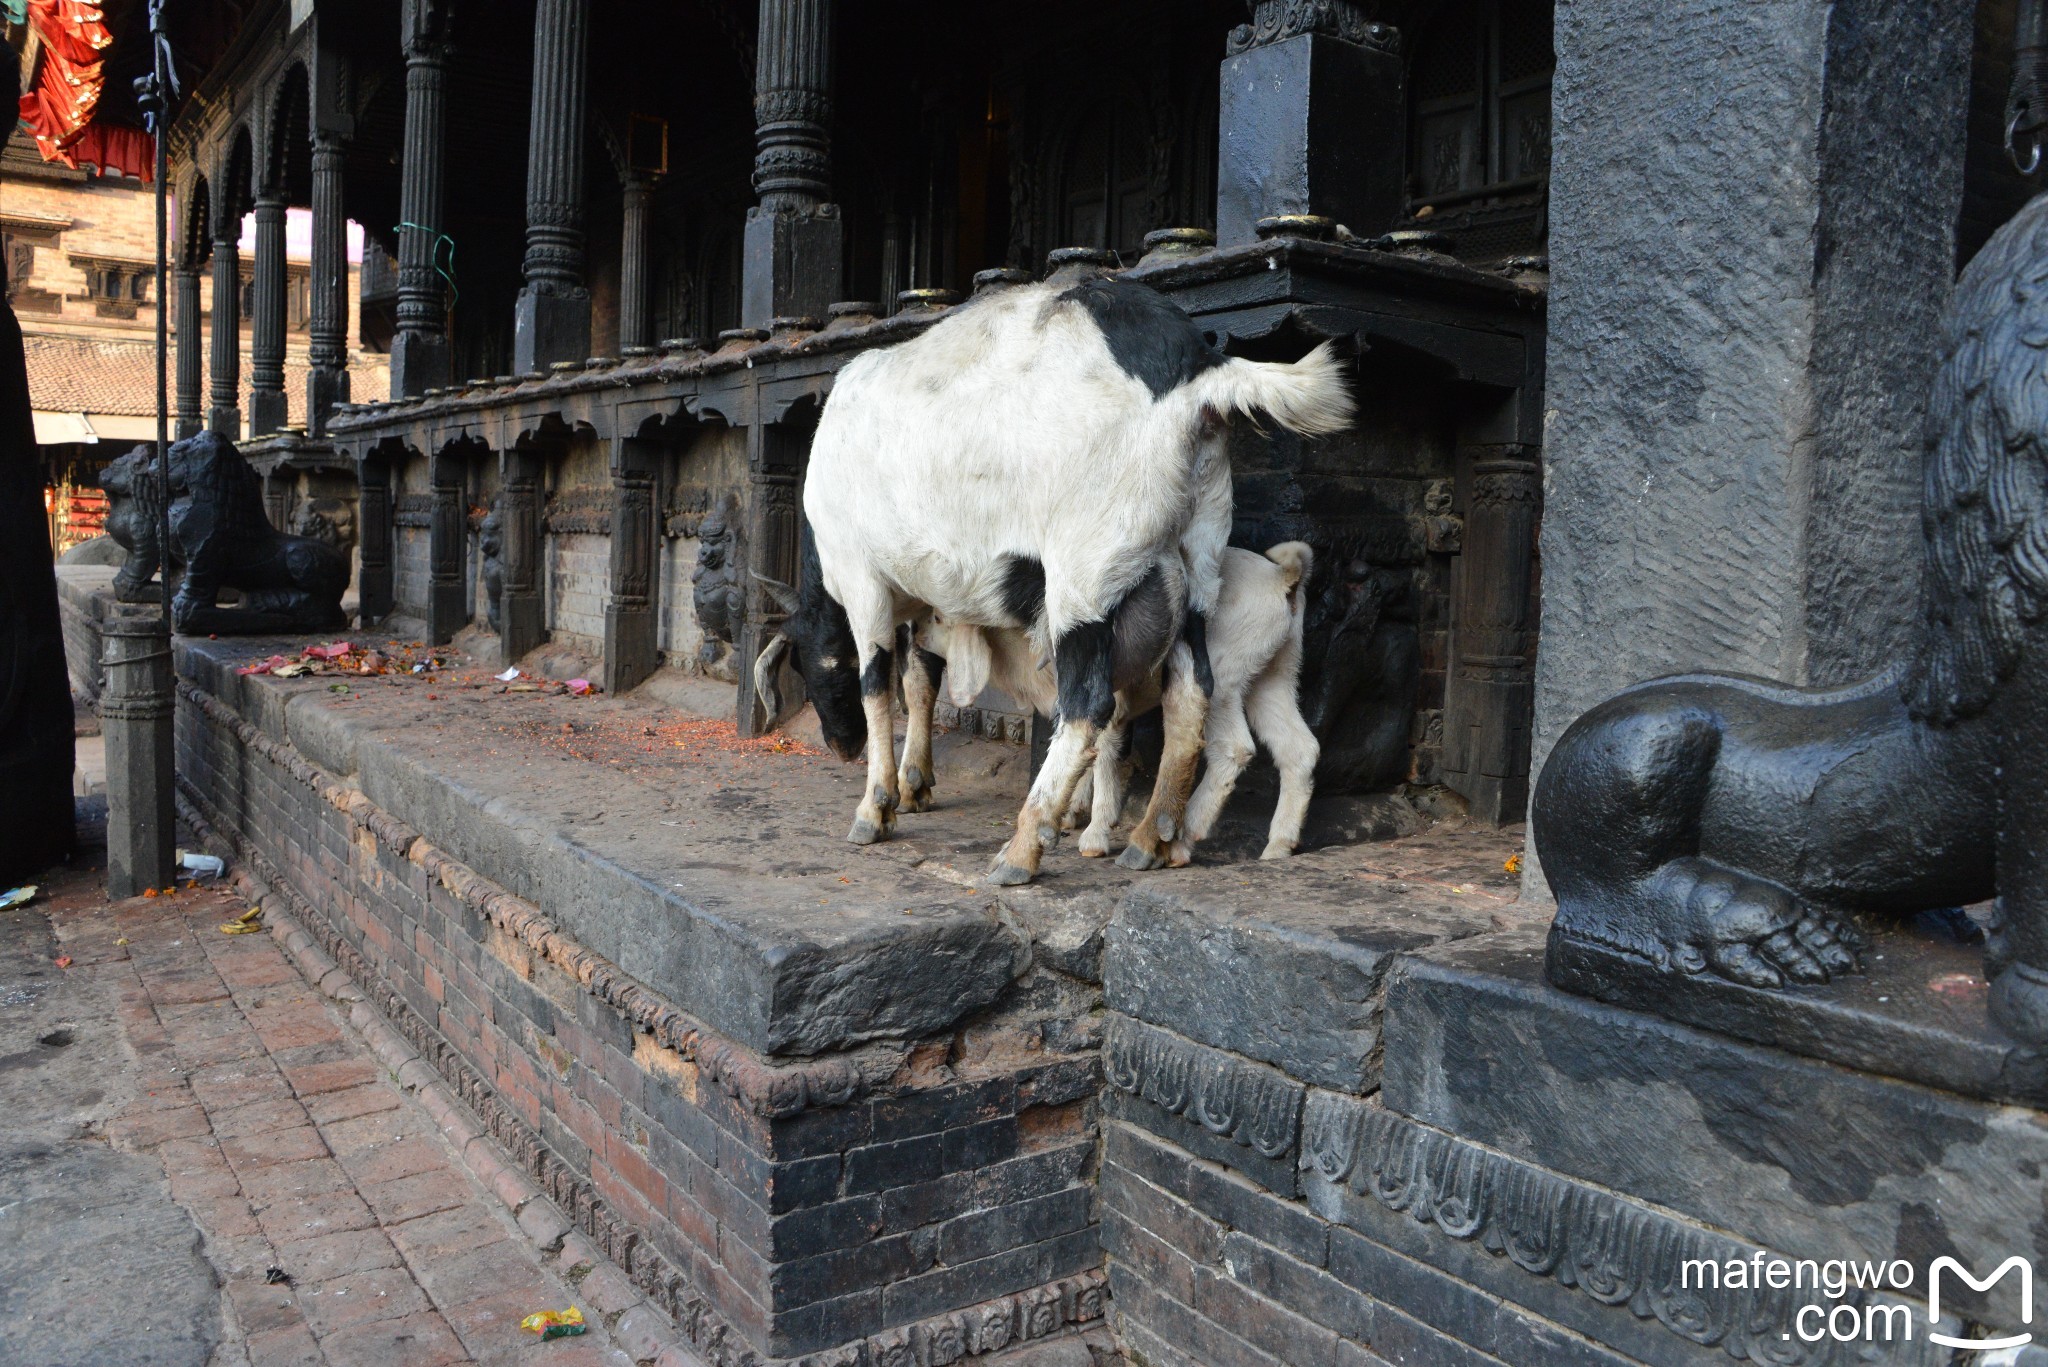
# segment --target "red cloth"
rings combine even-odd
[[[139,130],[98,127],[92,122],[104,85],[103,55],[113,42],[101,8],[88,0],[27,0],[29,25],[40,46],[32,86],[20,99],[20,116],[31,130],[43,159],[76,166],[83,161],[101,168],[148,176],[153,166],[153,153],[138,154],[136,147],[150,142]]]

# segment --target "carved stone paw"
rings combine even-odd
[[[1682,858],[1667,866],[1658,879],[1675,915],[1666,936],[1676,966],[1685,972],[1709,971],[1735,982],[1758,988],[1780,988],[1786,981],[1820,983],[1857,969],[1856,934],[1844,924],[1811,907],[1779,885],[1702,860]]]

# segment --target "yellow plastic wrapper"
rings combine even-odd
[[[263,910],[259,905],[232,921],[219,925],[220,933],[232,935],[259,933],[263,928],[261,921]]]
[[[520,1327],[524,1330],[536,1333],[544,1340],[585,1334],[586,1330],[584,1318],[579,1308],[572,1307],[561,1311],[544,1311],[529,1315],[521,1320]]]

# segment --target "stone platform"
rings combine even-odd
[[[1321,995],[1276,994],[1255,977],[1190,979],[1238,956],[1157,937],[1119,981],[1179,982],[1242,1026],[1225,1042],[1277,1060],[1301,1041],[1323,1083],[1364,1087],[1377,1073],[1379,999],[1399,954],[1517,924],[1505,861],[1520,833],[1448,828],[1385,844],[1330,847],[1275,865],[1233,856],[1257,843],[1229,832],[1195,868],[1136,875],[1060,846],[1033,887],[995,890],[979,880],[1011,824],[1026,779],[1024,751],[986,741],[942,740],[938,811],[903,816],[896,841],[863,850],[844,843],[862,772],[789,743],[735,742],[729,725],[651,701],[507,692],[480,671],[425,678],[243,677],[237,666],[305,642],[178,640],[180,786],[184,810],[279,896],[557,1202],[716,1363],[941,1364],[1042,1344],[1048,1366],[1108,1348],[1098,1206],[1105,926],[1225,925],[1258,964],[1286,963]],[[1293,1016],[1257,1024],[1255,991]]]

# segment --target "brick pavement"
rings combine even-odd
[[[225,1293],[225,1331],[214,1367],[336,1367],[546,1364],[550,1367],[624,1367],[642,1357],[618,1345],[649,1341],[627,1322],[608,1334],[600,1301],[609,1304],[584,1244],[573,1235],[546,1259],[499,1198],[472,1176],[421,1099],[401,1086],[327,995],[310,985],[273,934],[224,935],[217,928],[247,908],[227,890],[200,889],[106,905],[91,875],[59,875],[49,911],[72,972],[104,976],[118,992],[120,1024],[142,1070],[136,1100],[108,1124],[107,1137],[119,1147],[152,1152],[163,1164],[173,1198],[191,1211]],[[527,1312],[580,1304],[593,1323],[586,1336],[543,1343],[517,1326]],[[271,1267],[284,1268],[292,1285],[267,1282]]]

